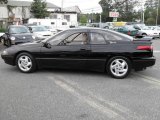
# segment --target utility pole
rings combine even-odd
[[[102,24],[101,17],[101,13],[100,16],[100,29],[102,27],[101,22]]]
[[[92,14],[91,19],[91,23],[93,23],[93,8],[92,10]]]
[[[156,27],[158,25],[158,21],[159,11],[159,4],[160,0],[158,0],[157,12],[156,19]]]
[[[61,11],[63,11],[63,5],[64,1],[62,0],[61,1]]]
[[[64,12],[63,11],[63,5],[64,1],[62,0],[61,1],[61,12]],[[64,17],[63,13],[61,13],[61,19],[64,19]]]

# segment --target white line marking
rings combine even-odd
[[[160,50],[155,50],[152,52],[156,53],[160,53]]]
[[[57,77],[63,80],[65,79],[65,81],[69,83],[70,85],[74,86],[78,89],[84,93],[86,93],[94,99],[95,99],[101,102],[102,103],[104,103],[110,107],[111,107],[119,111],[120,112],[124,113],[128,113],[131,111],[127,108],[126,108],[119,104],[112,101],[106,100],[101,97],[102,96],[97,96],[92,93],[81,88],[77,85],[77,83],[67,80],[66,79],[60,76]]]
[[[151,84],[158,86],[160,86],[160,80],[157,79],[149,76],[144,75],[137,73],[132,73],[134,74],[141,77],[142,78],[144,78],[142,80]]]
[[[59,86],[65,90],[78,98],[86,103],[90,106],[98,110],[103,113],[110,119],[112,119],[125,120],[124,118],[117,113],[111,110],[105,106],[104,106],[92,98],[88,96],[82,95],[77,91],[76,90],[76,89],[64,82],[60,80],[55,79],[52,77],[47,77],[50,79],[54,80],[55,84]]]

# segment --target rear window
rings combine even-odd
[[[102,33],[107,41],[112,40],[117,41],[118,39],[118,41],[122,40],[127,41],[132,41],[133,39],[134,38],[127,35],[113,31],[107,30],[103,31]]]

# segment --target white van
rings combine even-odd
[[[66,19],[61,20],[63,19],[36,19],[32,18],[28,20],[28,24],[33,24],[37,25],[50,26],[54,29],[56,29],[58,31],[64,30],[69,28],[69,25]]]

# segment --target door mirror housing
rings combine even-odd
[[[52,46],[50,43],[46,42],[45,44],[44,42],[44,47],[49,48],[49,50]]]

